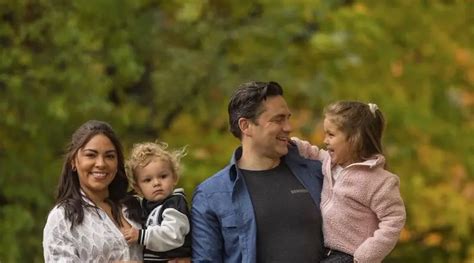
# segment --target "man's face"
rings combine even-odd
[[[274,159],[280,158],[288,153],[288,149],[289,135],[292,129],[289,120],[291,113],[283,97],[281,96],[271,96],[261,103],[263,111],[255,122],[250,121],[248,134],[251,145],[255,153],[263,157]]]

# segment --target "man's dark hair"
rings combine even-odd
[[[235,137],[241,139],[242,135],[238,122],[240,118],[250,119],[254,123],[263,111],[262,104],[268,97],[277,96],[283,96],[283,88],[276,82],[271,81],[269,82],[248,82],[240,85],[233,94],[228,105],[228,109],[230,130]]]

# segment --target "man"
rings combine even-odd
[[[192,204],[192,258],[193,262],[312,262],[319,262],[322,258],[323,243],[321,225],[321,214],[319,208],[322,183],[321,163],[301,158],[296,148],[290,142],[291,127],[289,121],[291,114],[284,98],[281,86],[275,82],[249,82],[241,85],[234,93],[228,106],[230,129],[234,136],[240,139],[242,145],[235,152],[230,164],[198,186],[195,191]]]

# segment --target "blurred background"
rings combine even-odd
[[[188,145],[189,154],[183,160],[184,169],[180,185],[184,187],[190,200],[195,186],[226,165],[239,141],[231,136],[227,124],[227,103],[230,95],[238,84],[252,80],[279,82],[285,88],[285,96],[292,110],[293,135],[305,138],[318,145],[322,143],[322,108],[334,100],[349,99],[377,103],[388,121],[384,144],[390,170],[400,176],[402,195],[406,204],[408,219],[397,246],[384,262],[474,262],[474,2],[470,0],[400,0],[396,1],[304,0],[94,0],[0,0],[0,262],[42,262],[42,231],[48,211],[52,208],[65,146],[76,128],[89,118],[110,122],[121,138],[127,155],[133,143],[158,139],[168,142],[171,149]]]

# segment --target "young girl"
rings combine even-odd
[[[128,211],[131,216],[141,221],[143,229],[133,228],[122,232],[128,243],[132,244],[136,243],[144,245],[144,262],[167,262],[171,260],[175,262],[190,262],[191,250],[190,227],[188,207],[182,188],[174,189],[178,181],[179,167],[180,158],[185,155],[185,150],[171,152],[166,150],[167,144],[148,142],[134,145],[130,157],[127,162],[127,176],[135,191],[139,194],[138,198],[134,196],[128,200],[129,206],[134,207]]]
[[[321,150],[305,141],[294,138],[301,155],[308,158],[322,160],[324,179],[321,203],[321,210],[323,218],[323,226],[324,242],[327,249],[326,258],[321,262],[380,262],[387,256],[397,243],[401,229],[404,225],[406,216],[404,204],[400,195],[399,186],[399,178],[385,169],[385,159],[383,155],[381,140],[384,127],[384,118],[377,105],[350,101],[341,101],[329,105],[324,112],[324,126],[326,150]]]

